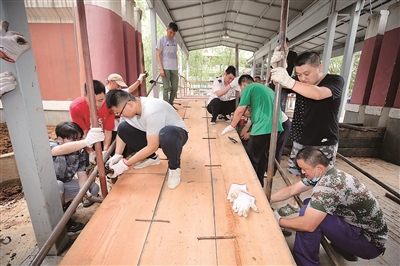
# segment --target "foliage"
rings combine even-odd
[[[358,53],[355,53],[353,62],[352,71],[350,79],[349,89],[348,91],[348,95],[351,95],[353,89],[358,67],[361,54],[361,52],[356,52]],[[341,56],[333,58],[330,61],[329,69],[329,73],[336,74],[340,74],[342,65],[343,57],[344,56]]]
[[[219,46],[217,47],[204,49],[189,52],[189,58],[187,58],[182,53],[182,68],[178,73],[185,77],[189,80],[212,80],[221,75],[228,65],[235,65],[235,49],[223,46]],[[146,70],[149,74],[152,78],[152,69],[151,64],[157,64],[157,62],[153,62],[151,57],[153,48],[151,44],[150,27],[150,13],[144,0],[137,0],[136,3],[138,7],[142,10],[142,18],[141,22],[142,26],[142,37],[144,50],[145,66]],[[239,51],[239,73],[242,73],[246,66],[247,60],[252,54],[245,51]],[[157,19],[157,39],[165,35],[165,27]],[[181,54],[180,47],[178,50],[178,61]],[[187,59],[189,67],[186,67]],[[181,65],[179,61],[177,65]]]

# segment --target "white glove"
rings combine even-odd
[[[146,77],[147,77],[147,73],[141,73],[138,78],[137,80],[140,81],[141,84],[143,82],[143,78]]]
[[[230,87],[236,90],[240,90],[240,87],[238,82],[239,78],[240,77],[238,77],[234,78],[234,80],[230,83]]]
[[[276,221],[277,220],[279,226],[279,222],[281,218],[282,218],[276,210],[273,212],[273,213],[275,217]]]
[[[123,157],[123,155],[119,154],[114,154],[106,163],[105,165],[109,167],[111,167],[119,162]]]
[[[271,79],[276,82],[277,82],[286,88],[291,89],[293,88],[296,82],[295,80],[290,77],[285,69],[281,67],[278,67],[271,70]]]
[[[237,198],[234,202],[232,209],[236,212],[237,212],[239,216],[247,217],[248,212],[250,208],[254,210],[252,211],[258,212],[258,209],[256,205],[255,204],[255,198],[251,195],[245,192],[240,192],[239,196]]]
[[[223,135],[227,133],[235,130],[235,128],[230,125],[229,125],[222,131],[221,135]]]
[[[124,161],[125,160],[120,160],[118,163],[110,167],[114,172],[111,177],[111,178],[115,178],[122,174],[124,172],[129,169],[129,166],[126,165]]]
[[[246,184],[239,184],[233,183],[230,188],[227,198],[230,202],[234,202],[235,199],[239,196],[240,192],[246,192],[248,193]]]
[[[87,147],[92,147],[94,143],[103,141],[105,137],[104,133],[102,129],[103,128],[91,128],[88,133],[85,139],[84,140]]]
[[[284,64],[283,67],[286,68],[287,68],[287,66],[286,57],[288,52],[286,51],[280,51],[281,47],[279,44],[275,49],[273,54],[271,58],[271,65],[273,68],[277,68],[278,67],[278,63],[282,60],[284,60]]]
[[[30,48],[30,46],[26,39],[20,33],[11,31],[8,31],[4,34],[0,35],[0,42],[1,44],[0,49],[0,53],[2,53],[3,54],[2,59],[3,59],[14,64],[21,54]]]
[[[89,156],[89,163],[93,165],[96,165],[96,155],[95,151],[94,151],[90,153]]]
[[[10,72],[4,72],[0,74],[0,97],[5,93],[15,89],[15,87],[17,84],[15,81],[15,79]]]

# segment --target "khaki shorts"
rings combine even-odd
[[[291,174],[296,175],[301,175],[301,170],[297,165],[296,160],[296,156],[299,151],[303,148],[309,146],[306,146],[294,141],[290,156],[288,163],[288,170]],[[334,166],[336,161],[336,156],[338,148],[338,143],[334,144],[336,145],[324,146],[312,146],[322,151],[329,160],[331,165]]]

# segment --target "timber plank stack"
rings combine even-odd
[[[182,115],[189,130],[189,139],[184,147],[181,162],[181,184],[174,190],[167,189],[166,178],[168,166],[165,159],[159,165],[137,170],[131,169],[121,176],[110,192],[63,259],[60,265],[218,265],[295,265],[292,256],[244,149],[236,133],[231,131],[228,135],[238,140],[237,144],[230,141],[226,135],[221,136],[221,132],[229,124],[222,122],[209,126],[210,119],[205,107],[207,101],[201,100],[183,101],[178,111]],[[246,183],[249,192],[255,196],[259,214],[250,210],[248,218],[240,217],[232,209],[232,204],[226,199],[231,183]],[[213,238],[226,238],[198,240],[198,237]],[[159,149],[160,157],[166,159]]]

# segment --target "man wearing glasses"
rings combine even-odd
[[[106,164],[115,171],[111,178],[115,178],[120,175],[131,166],[136,169],[142,168],[160,163],[160,159],[156,153],[158,147],[162,149],[168,160],[168,187],[172,189],[176,188],[180,183],[180,159],[183,147],[188,139],[188,131],[184,122],[171,105],[164,101],[158,99],[142,97],[138,98],[122,90],[110,90],[106,96],[106,101],[107,107],[111,108],[117,115],[124,117],[124,121],[119,124],[117,131],[115,155],[110,158]],[[128,160],[123,158],[122,154],[123,150],[126,145],[133,149],[136,153]]]
[[[99,126],[104,130],[105,138],[103,142],[103,152],[107,151],[112,141],[112,131],[114,128],[114,122],[115,116],[113,111],[106,106],[105,101],[105,86],[101,82],[97,80],[93,80],[94,91],[95,95],[95,101],[97,112],[98,122]],[[89,106],[88,101],[87,87],[85,83],[84,90],[84,95],[76,99],[71,103],[70,108],[70,113],[72,121],[78,124],[82,129],[85,133],[84,138],[92,126],[90,116]],[[86,150],[89,155],[89,162],[92,164],[96,164],[95,153],[93,149],[87,147]]]

